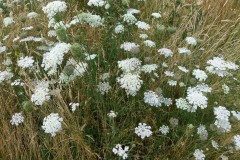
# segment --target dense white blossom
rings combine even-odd
[[[157,19],[162,17],[160,13],[152,13],[151,16]]]
[[[123,17],[123,21],[128,23],[129,24],[133,24],[137,22],[137,20],[133,14],[127,13],[128,14],[124,14]]]
[[[115,28],[114,31],[116,34],[123,33],[124,31],[124,26],[122,24],[118,24]]]
[[[199,108],[204,109],[208,106],[207,105],[208,98],[205,96],[204,95],[201,91],[199,91],[194,88],[189,87],[187,91],[187,96],[186,98],[189,104],[192,105],[193,108],[201,107]]]
[[[212,147],[216,149],[217,151],[219,149],[219,145],[216,141],[212,140],[211,141]]]
[[[34,62],[32,55],[31,57],[27,56],[25,57],[20,57],[20,58],[17,62],[19,67],[26,68],[32,67]]]
[[[194,69],[192,74],[196,77],[195,78],[199,80],[200,81],[205,81],[207,78],[208,77],[206,73],[202,70],[198,69]]]
[[[15,81],[11,83],[11,86],[23,86],[24,85],[23,81],[22,83],[20,79],[16,79]]]
[[[140,12],[141,11],[133,8],[128,8],[127,10],[127,14],[139,14]]]
[[[79,109],[80,104],[78,103],[69,103],[70,108],[71,106],[71,111],[74,112],[78,107]]]
[[[144,39],[148,38],[148,35],[146,34],[141,34],[138,36],[142,39]]]
[[[119,83],[121,88],[125,89],[125,90],[127,94],[128,95],[135,96],[140,89],[143,82],[140,78],[141,77],[137,74],[125,73],[127,74],[120,75],[122,76],[117,78],[117,82]]]
[[[169,77],[174,77],[175,73],[174,75],[174,72],[170,71],[165,71],[164,74]]]
[[[182,71],[183,72],[188,73],[189,71],[186,67],[182,66],[178,66],[178,69]]]
[[[69,23],[69,26],[79,24],[87,24],[91,26],[92,27],[98,27],[103,26],[104,20],[104,18],[102,18],[98,15],[95,15],[91,13],[80,13],[80,14],[72,18],[74,19]]]
[[[16,113],[13,115],[11,120],[10,121],[11,124],[13,125],[20,126],[18,125],[24,122],[24,118],[22,114],[22,112],[18,113]]]
[[[189,49],[185,48],[178,48],[178,50],[179,54],[183,54],[190,55],[191,53],[191,51]]]
[[[189,112],[195,112],[195,110],[190,109],[192,108],[190,104],[188,103],[186,99],[182,98],[178,98],[180,99],[176,99],[176,107],[183,110],[187,110]]]
[[[38,13],[34,12],[31,12],[27,14],[27,17],[30,19],[37,18],[39,16]]]
[[[158,66],[157,64],[149,64],[147,65],[143,65],[141,69],[141,71],[143,71],[145,73],[150,73],[154,71],[157,71],[155,70],[159,67]]]
[[[202,83],[201,83],[196,86],[192,88],[198,91],[206,93],[210,93],[212,90],[213,89],[206,84]]]
[[[230,90],[228,86],[225,84],[224,85],[223,83],[222,88],[224,92],[224,94],[228,94]]]
[[[138,72],[140,69],[141,65],[141,61],[137,58],[129,58],[131,59],[127,59],[119,61],[118,62],[118,68],[119,68],[125,73],[134,72]]]
[[[193,37],[186,37],[185,41],[186,39],[186,41],[189,45],[193,45],[193,46],[197,45],[197,40]]]
[[[105,0],[89,0],[87,4],[89,6],[102,7],[107,6],[105,5],[109,5],[107,1]]]
[[[229,132],[231,128],[231,125],[229,121],[230,114],[230,110],[229,112],[225,107],[221,106],[217,107],[214,107],[214,114],[216,117],[216,121],[214,123],[217,127],[219,129],[223,132]]]
[[[205,160],[205,156],[203,152],[203,150],[197,149],[193,152],[195,153],[193,154],[195,158],[195,160]]]
[[[58,113],[51,113],[51,114],[44,118],[43,121],[42,129],[46,132],[44,133],[50,133],[52,137],[56,135],[56,133],[62,130],[62,126],[63,118],[60,117]]]
[[[145,46],[152,48],[156,46],[155,42],[154,42],[150,40],[145,40],[144,42]]]
[[[120,48],[126,50],[124,51],[134,52],[136,52],[134,51],[138,52],[140,46],[138,44],[131,42],[123,42],[125,43],[121,44]]]
[[[7,47],[6,46],[2,46],[0,42],[0,54],[6,51],[7,49]]]
[[[49,83],[44,81],[42,81],[38,83],[35,87],[35,90],[33,95],[32,93],[31,100],[35,105],[43,105],[44,102],[50,99],[49,90]]]
[[[114,112],[112,109],[107,115],[109,116],[107,117],[113,118],[117,117],[117,112]]]
[[[177,81],[172,80],[168,80],[167,84],[168,82],[168,85],[172,86],[176,86],[177,85]]]
[[[235,145],[235,149],[238,150],[240,150],[240,135],[236,135],[233,137],[233,141]]]
[[[129,146],[124,146],[120,144],[117,144],[112,150],[113,153],[118,156],[122,158],[123,159],[127,159],[128,158],[128,154],[127,153],[129,150]]]
[[[67,6],[65,2],[63,1],[53,1],[51,2],[50,2],[45,6],[42,8],[43,12],[50,18],[54,17],[57,13],[64,12],[67,10]]]
[[[158,50],[158,51],[160,55],[164,55],[165,58],[170,57],[174,56],[173,55],[173,53],[170,49],[166,48],[162,48]]]
[[[149,30],[150,29],[150,25],[145,22],[139,21],[134,24],[140,29],[145,30]]]
[[[14,74],[7,70],[4,71],[0,71],[0,83],[4,81],[10,80],[14,75],[12,75]]]
[[[7,17],[3,19],[3,23],[5,27],[7,27],[14,23],[15,22],[12,17]]]
[[[207,64],[211,65],[209,66],[208,67],[207,65],[206,70],[209,72],[217,75],[221,77],[228,76],[232,75],[227,71],[230,70],[235,70],[239,69],[239,66],[234,63],[229,61],[225,61],[224,58],[220,57],[212,57],[214,58],[207,61]]]
[[[167,135],[169,132],[169,127],[165,125],[162,125],[159,129],[159,130],[163,135]]]
[[[141,139],[143,139],[147,137],[150,137],[152,135],[151,126],[147,126],[147,124],[145,123],[140,123],[139,122],[138,127],[135,128],[135,132],[139,137],[140,135]]]
[[[83,55],[87,56],[85,58],[86,61],[94,60],[97,56],[96,54],[91,54],[86,53]]]
[[[144,102],[150,105],[150,106],[159,107],[161,106],[161,100],[157,94],[155,92],[151,91],[148,91],[144,93]]]
[[[43,55],[42,67],[44,67],[44,70],[47,71],[48,71],[48,75],[52,75],[56,73],[57,71],[58,65],[61,65],[63,60],[64,54],[66,54],[68,52],[70,48],[70,44],[62,43],[58,43],[48,52]]]
[[[238,111],[231,111],[231,113],[234,119],[235,118],[238,122],[240,119],[240,112]]]

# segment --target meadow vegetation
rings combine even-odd
[[[239,69],[240,59],[240,0],[79,0],[52,1],[48,0],[0,0],[0,133],[0,159],[7,160],[14,159],[25,160],[52,159],[56,160],[99,159],[105,160],[116,159],[192,160],[240,160],[240,73]]]

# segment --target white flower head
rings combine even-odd
[[[182,66],[178,66],[178,69],[182,71],[183,72],[188,73],[189,71],[186,67]]]
[[[19,67],[26,68],[32,67],[34,62],[32,55],[31,57],[27,56],[25,57],[20,57],[20,58],[17,62]]]
[[[211,65],[209,66],[208,67],[207,65],[206,70],[209,72],[213,74],[215,74],[221,77],[227,76],[231,76],[231,73],[228,72],[228,70],[235,70],[239,69],[239,66],[234,63],[229,61],[225,61],[223,57],[212,57],[214,58],[207,61],[207,64]]]
[[[187,96],[186,98],[189,104],[192,105],[193,108],[201,107],[199,108],[204,109],[208,106],[207,105],[208,98],[205,96],[204,95],[201,91],[199,91],[194,88],[189,87],[187,91]]]
[[[235,145],[236,150],[240,150],[240,135],[236,135],[233,137],[233,141]]]
[[[189,45],[193,45],[193,46],[197,45],[197,40],[193,37],[186,37],[185,41],[186,39],[186,41]]]
[[[151,16],[157,19],[161,18],[162,17],[160,13],[152,13]]]
[[[134,24],[140,29],[145,30],[149,30],[150,29],[150,25],[145,22],[139,21],[138,22]]]
[[[144,39],[148,38],[148,35],[146,34],[141,34],[138,36],[142,39]]]
[[[147,65],[143,65],[141,69],[141,71],[143,71],[145,73],[150,73],[154,71],[157,71],[155,70],[159,67],[158,66],[157,64],[149,64]]]
[[[122,159],[127,159],[128,158],[128,154],[127,153],[129,150],[129,146],[124,146],[120,144],[117,144],[112,150],[112,152],[116,155],[120,157],[122,157]]]
[[[205,156],[203,152],[203,150],[197,149],[193,152],[195,153],[193,154],[195,158],[195,160],[205,160]]]
[[[216,125],[218,129],[219,129],[223,132],[229,132],[231,129],[231,125],[229,121],[230,114],[230,110],[229,112],[225,107],[221,106],[217,107],[215,107],[214,110],[214,115],[216,116],[216,120],[214,124]]]
[[[71,111],[74,112],[78,107],[79,109],[80,104],[78,103],[69,103],[70,108],[71,106]]]
[[[216,149],[217,151],[219,149],[219,145],[216,141],[212,140],[211,141],[212,147]]]
[[[128,23],[129,24],[133,24],[137,22],[137,20],[133,14],[127,13],[128,14],[124,14],[123,17],[123,21]]]
[[[43,105],[44,102],[50,99],[49,87],[49,83],[48,82],[42,81],[43,82],[39,82],[35,87],[35,91],[33,95],[32,93],[31,100],[35,105],[41,105],[39,106]]]
[[[131,53],[136,53],[137,52],[138,54],[139,50],[139,46],[140,47],[138,44],[131,42],[123,42],[125,43],[121,44],[120,48],[125,50],[126,51],[133,52]]]
[[[5,27],[7,27],[14,23],[15,22],[12,17],[7,17],[3,19],[3,23]]]
[[[150,106],[159,107],[161,106],[161,99],[160,98],[155,92],[151,91],[148,91],[144,93],[144,102],[150,105]]]
[[[130,58],[129,60],[129,58],[124,60],[118,61],[118,68],[120,68],[124,73],[137,72],[140,70],[141,66],[141,61],[137,58]]]
[[[154,42],[150,40],[145,40],[144,42],[145,46],[152,48],[156,46],[155,42]]]
[[[162,125],[159,130],[163,135],[167,135],[169,132],[169,127],[165,125]]]
[[[117,78],[117,82],[120,83],[120,87],[124,89],[125,89],[126,93],[127,93],[127,95],[135,96],[140,89],[143,82],[140,78],[141,77],[137,74],[125,73],[127,74],[120,75],[122,76]]]
[[[12,75],[14,74],[7,70],[4,71],[0,71],[0,83],[4,81],[10,80],[14,75]]]
[[[143,139],[147,137],[150,137],[152,135],[151,126],[147,126],[146,123],[139,123],[138,127],[135,128],[135,132],[139,137],[140,135],[141,139]]]
[[[43,55],[43,59],[42,64],[41,66],[45,68],[43,69],[46,71],[48,71],[48,75],[52,75],[56,73],[57,71],[58,65],[61,65],[63,60],[64,54],[65,54],[69,51],[70,47],[70,44],[62,43],[58,43],[48,52]]]
[[[191,106],[187,101],[187,100],[183,98],[178,98],[180,99],[176,99],[176,107],[183,110],[187,110],[189,112],[195,112],[195,110],[193,110]]]
[[[199,80],[200,81],[205,81],[207,78],[208,77],[206,73],[202,70],[198,69],[194,69],[192,74],[196,77],[195,78]]]
[[[22,112],[18,113],[16,113],[13,115],[11,120],[10,121],[11,124],[13,125],[20,126],[18,125],[24,122],[24,118],[22,114]]]
[[[58,113],[51,113],[51,114],[44,118],[43,121],[42,129],[46,132],[44,133],[50,133],[53,138],[56,134],[56,133],[61,131],[62,130],[62,126],[63,118],[60,117]]]
[[[62,1],[53,1],[51,2],[50,2],[45,6],[42,8],[43,12],[50,18],[54,17],[57,13],[64,12],[68,9],[67,8],[66,2]]]
[[[160,55],[164,55],[165,58],[170,57],[174,56],[173,55],[173,53],[170,49],[166,48],[162,48],[158,50],[158,51]]]
[[[103,7],[109,3],[105,0],[88,0],[90,1],[86,4],[89,6],[102,7]]]
[[[179,54],[183,54],[190,55],[191,53],[191,51],[189,49],[185,48],[178,48],[178,50]]]
[[[117,112],[115,112],[112,110],[107,114],[110,118],[114,118],[117,117]]]
[[[230,89],[225,83],[224,85],[223,83],[222,88],[224,92],[224,94],[228,94],[230,90]]]
[[[119,24],[115,27],[114,32],[117,34],[119,34],[124,32],[124,26],[121,24]]]
[[[30,19],[37,18],[38,17],[38,13],[34,12],[31,12],[27,14],[27,17]]]

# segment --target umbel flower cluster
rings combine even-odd
[[[225,160],[229,158],[240,150],[240,135],[235,131],[240,120],[239,95],[239,61],[232,59],[233,55],[229,56],[231,52],[222,53],[212,50],[207,52],[209,46],[204,38],[208,34],[202,33],[196,34],[188,26],[184,32],[180,29],[188,24],[175,24],[177,8],[170,14],[167,10],[155,8],[151,13],[142,9],[149,5],[150,1],[144,0],[123,0],[119,1],[103,0],[92,0],[82,1],[74,7],[70,1],[36,1],[37,9],[29,11],[24,18],[18,18],[13,15],[24,2],[16,0],[9,2],[0,0],[0,10],[2,17],[2,26],[3,30],[0,43],[1,68],[0,73],[0,82],[9,95],[14,95],[16,106],[7,111],[8,124],[12,130],[26,127],[35,126],[39,128],[36,134],[41,138],[54,142],[59,140],[69,143],[69,158],[76,159],[79,145],[82,153],[96,152],[97,157],[103,159],[154,159],[160,157],[160,159],[179,159],[178,155],[169,155],[164,153],[177,151],[181,152],[178,146],[185,145],[187,152],[182,154],[181,159],[194,159],[198,160],[211,159],[211,153],[219,159]],[[221,138],[230,135],[231,137],[228,143],[221,143]],[[44,142],[38,141],[37,145],[46,147]],[[13,28],[19,27],[13,35]],[[89,149],[83,145],[90,145]],[[42,120],[39,126],[38,120]],[[54,149],[58,145],[50,147]],[[32,121],[30,126],[28,121]]]

